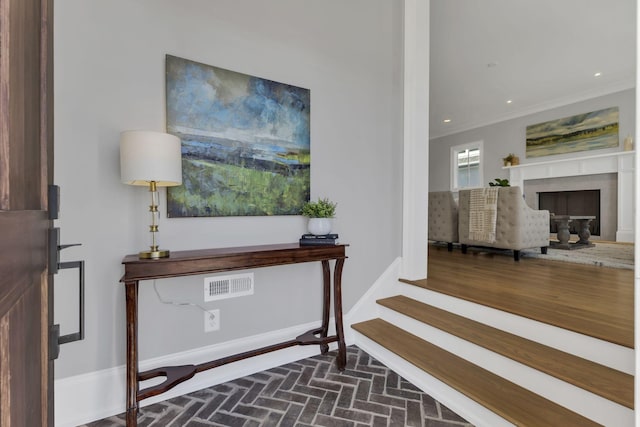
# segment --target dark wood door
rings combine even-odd
[[[51,225],[47,212],[47,189],[53,177],[52,86],[52,4],[50,0],[0,0],[0,427],[17,426],[53,426],[53,389],[52,385],[53,365],[48,356],[48,331],[52,318],[50,285],[52,281],[47,269],[47,233]]]

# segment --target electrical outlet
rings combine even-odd
[[[215,310],[210,310],[204,313],[204,332],[211,332],[216,331],[220,329],[220,309],[213,309]]]

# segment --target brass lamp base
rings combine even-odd
[[[161,250],[155,250],[143,251],[139,252],[139,258],[142,259],[153,259],[164,258],[169,257],[170,253],[170,251],[169,250],[165,250],[159,249]]]

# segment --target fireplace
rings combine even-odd
[[[508,170],[511,185],[522,187],[529,207],[537,208],[538,199],[536,192],[601,189],[601,198],[600,239],[616,241],[633,242],[635,237],[635,151],[612,151],[600,154],[575,155],[532,162],[504,168]],[[545,189],[540,186],[541,182],[546,182]],[[574,180],[571,185],[563,180]],[[602,182],[595,186],[593,181]]]
[[[600,193],[600,189],[593,190],[563,191],[550,191],[538,193],[538,203],[539,209],[546,210],[557,215],[569,215],[592,216],[596,217],[590,224],[590,232],[592,236],[601,236],[600,223],[601,218]],[[569,230],[571,234],[578,234],[577,224],[570,223]],[[557,224],[553,221],[550,222],[550,233],[557,233]]]
[[[598,224],[595,230],[592,225],[590,229],[592,236],[596,239],[616,241],[617,215],[617,174],[598,174],[596,175],[585,175],[570,177],[552,178],[529,180],[525,182],[523,193],[529,206],[535,209],[545,209],[558,215],[583,215],[596,216],[597,220],[592,222]],[[558,195],[559,200],[550,203],[548,198],[554,198],[553,194]],[[577,230],[571,229],[571,234],[577,234]],[[591,201],[581,200],[585,198],[591,198]],[[554,225],[552,233],[556,232],[554,223]],[[565,192],[565,196],[559,196]]]

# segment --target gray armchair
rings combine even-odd
[[[433,241],[446,242],[449,251],[452,251],[453,243],[458,242],[458,208],[451,191],[440,191],[438,192],[430,192],[428,202],[428,239]]]
[[[523,199],[520,187],[502,187],[498,189],[495,235],[495,241],[485,241],[475,240],[470,237],[470,210],[471,190],[460,190],[459,195],[459,215],[458,228],[459,240],[462,246],[462,252],[466,254],[467,246],[482,246],[514,250],[514,260],[519,261],[520,250],[528,248],[540,247],[543,254],[547,253],[547,249],[549,245],[549,210],[535,210],[529,207]]]

